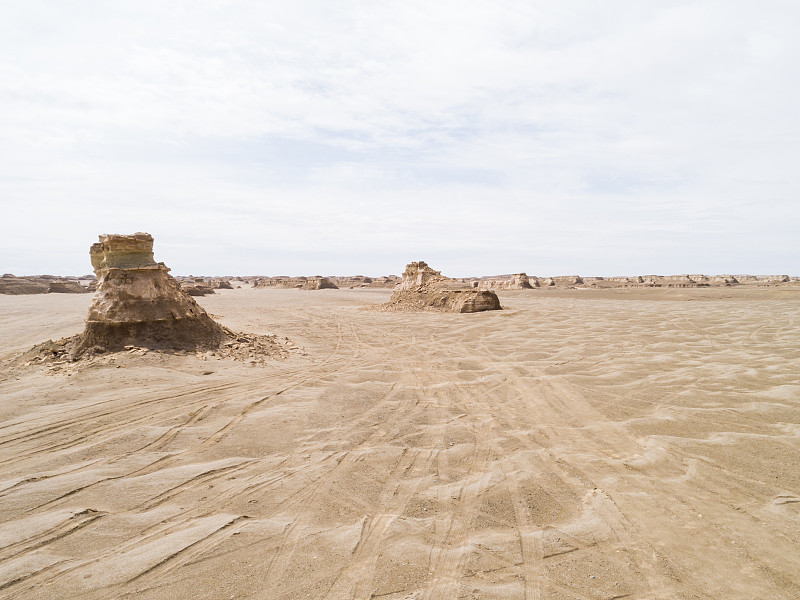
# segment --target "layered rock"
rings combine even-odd
[[[313,277],[307,278],[305,282],[301,287],[301,289],[309,290],[332,289],[338,289],[338,286],[333,283],[327,278],[319,276],[320,277]]]
[[[190,277],[189,279],[185,279],[180,282],[181,289],[191,296],[203,296],[215,293],[214,288],[206,282],[205,278],[200,278]]]
[[[496,289],[503,290],[526,289],[532,289],[540,284],[534,277],[533,283],[526,273],[517,273],[509,276],[495,277],[484,279],[477,282],[477,288],[483,290],[492,290]]]
[[[338,286],[327,278],[322,276],[302,277],[275,276],[277,277],[268,277],[260,279],[254,282],[253,288],[274,288],[297,289],[311,290],[330,289],[338,289]]]
[[[0,280],[0,294],[15,295],[42,294],[48,293],[50,288],[50,282],[41,280],[22,277],[16,277],[10,274],[5,274]]]
[[[48,293],[88,293],[89,288],[80,284],[78,281],[70,280],[60,280],[56,281],[50,281]]]
[[[583,285],[584,283],[583,279],[580,276],[575,275],[571,276],[563,276],[553,277],[554,284],[558,286],[568,286]]]
[[[445,276],[431,268],[423,261],[408,263],[400,283],[388,303],[382,307],[386,310],[433,310],[445,312],[468,313],[502,309],[499,300],[494,292],[487,290],[478,290]]]
[[[726,286],[728,287],[739,284],[738,280],[734,277],[729,275],[722,275],[718,276],[713,276],[707,279],[711,286]]]
[[[82,285],[78,279],[73,278],[50,276],[46,275],[42,276],[21,277],[17,277],[11,274],[4,274],[0,279],[0,294],[19,295],[57,293],[86,293],[91,291],[90,286]]]
[[[353,276],[342,276],[330,277],[329,280],[339,288],[393,288],[402,281],[397,275],[392,275],[377,277],[371,277],[359,275]]]
[[[98,278],[97,290],[88,315],[84,332],[79,337],[72,353],[77,354],[96,346],[106,350],[118,350],[130,345],[148,348],[181,349],[217,348],[225,336],[223,328],[211,319],[203,309],[186,293],[172,276],[164,263],[157,263],[153,256],[153,237],[146,233],[137,233],[132,235],[101,235],[98,243],[92,245],[90,255],[93,267]]]

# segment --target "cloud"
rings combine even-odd
[[[0,247],[3,270],[85,272],[85,250],[98,232],[148,230],[174,254],[161,259],[183,270],[290,272],[398,272],[406,261],[421,258],[463,274],[512,271],[602,273],[727,271],[748,263],[757,270],[796,271],[800,250],[788,243],[800,220],[797,176],[800,78],[795,67],[800,45],[792,28],[800,9],[789,3],[694,0],[647,3],[628,1],[409,3],[382,5],[366,2],[141,2],[135,4],[25,2],[7,10],[0,31],[0,204],[9,226]],[[51,240],[52,248],[28,248],[31,236]]]

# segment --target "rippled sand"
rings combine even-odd
[[[231,329],[289,337],[308,353],[256,367],[207,356],[124,353],[75,368],[51,372],[43,366],[12,366],[7,359],[38,342],[80,332],[90,297],[66,295],[0,297],[0,598],[273,599],[542,599],[799,598],[800,585],[800,290],[542,290],[499,293],[505,311],[465,315],[374,312],[362,308],[389,299],[384,290],[226,290],[198,301]]]

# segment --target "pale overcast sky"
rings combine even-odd
[[[0,6],[0,271],[21,274],[90,272],[88,249],[99,233],[151,232],[156,238],[155,254],[178,274],[399,274],[408,261],[423,259],[450,276],[526,272],[534,274],[800,273],[800,1],[737,0],[323,1],[22,1]]]

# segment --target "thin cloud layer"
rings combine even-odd
[[[179,273],[397,273],[407,261],[423,258],[454,275],[504,272],[610,274],[657,272],[797,272],[798,178],[796,174],[800,80],[795,65],[800,49],[792,24],[798,22],[800,8],[788,2],[539,2],[343,3],[143,2],[123,8],[109,3],[25,3],[6,10],[0,26],[0,197],[6,225],[0,251],[5,272],[87,272],[86,249],[98,233],[146,230],[157,236],[157,254]]]

